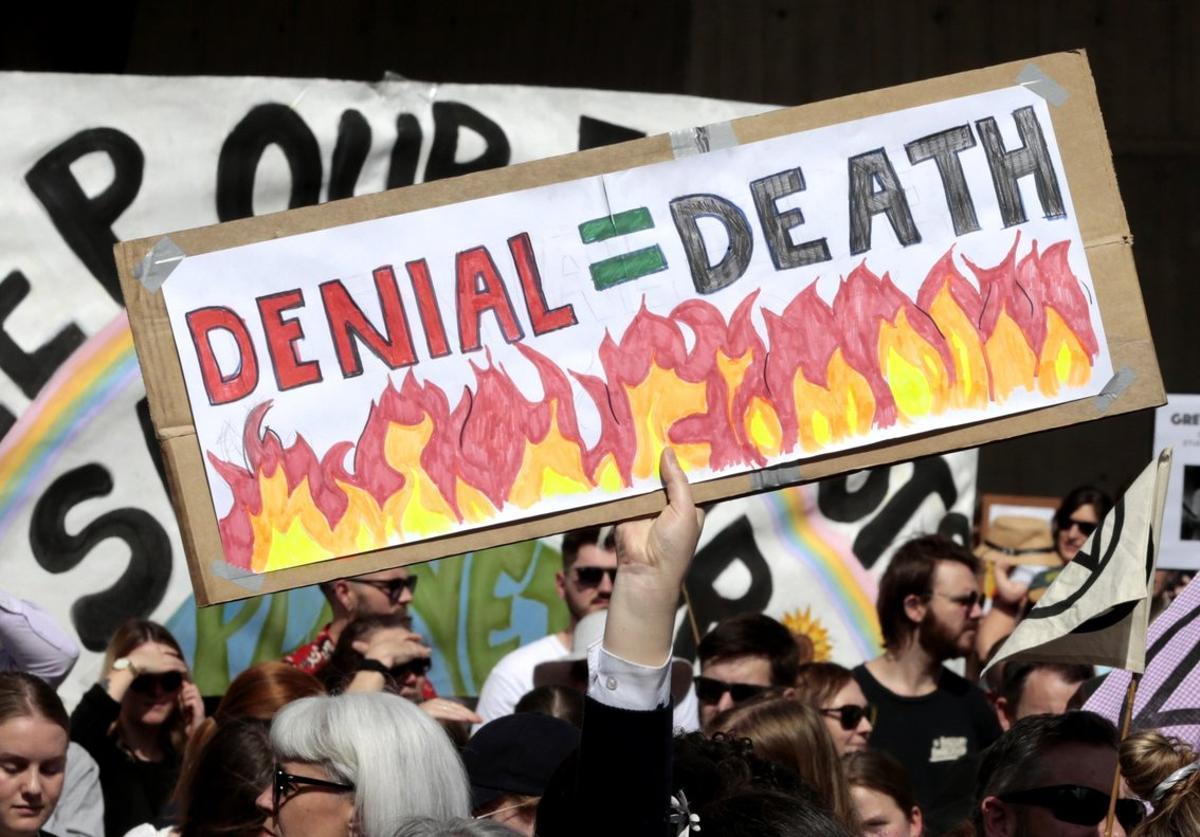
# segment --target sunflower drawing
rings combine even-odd
[[[818,618],[812,615],[810,606],[802,610],[798,609],[789,613],[785,613],[781,621],[803,644],[812,647],[812,655],[811,660],[815,662],[826,662],[832,659],[832,644],[828,630],[823,626]]]

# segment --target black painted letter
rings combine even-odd
[[[989,117],[975,122],[986,153],[1002,217],[1006,228],[1027,221],[1018,183],[1022,177],[1034,174],[1037,193],[1045,218],[1050,219],[1065,217],[1066,213],[1055,170],[1037,117],[1031,105],[1012,112],[1023,147],[1006,152],[994,118]]]
[[[937,167],[956,236],[960,236],[980,229],[973,203],[958,155],[963,151],[974,147],[976,143],[969,125],[963,125],[933,134],[908,143],[905,147],[910,161],[914,165],[932,159]]]
[[[921,238],[913,220],[904,191],[900,185],[894,169],[884,149],[880,148],[849,158],[850,251],[853,256],[871,249],[872,218],[877,214],[885,213],[898,241],[905,246],[919,242]],[[876,190],[876,182],[880,188]]]
[[[762,226],[772,260],[777,270],[799,267],[828,260],[832,257],[824,237],[801,244],[794,244],[791,239],[790,230],[805,223],[802,211],[796,207],[780,213],[776,204],[778,199],[803,191],[806,187],[802,172],[798,167],[754,181],[750,185],[759,219]]]
[[[73,322],[63,328],[51,339],[30,353],[23,350],[3,328],[4,322],[30,290],[30,283],[20,271],[12,271],[0,284],[0,366],[28,398],[34,398],[53,374],[85,340],[85,335]]]
[[[424,178],[425,182],[501,167],[509,163],[511,151],[507,136],[498,124],[474,108],[460,102],[434,102],[433,107],[434,135]],[[485,144],[484,150],[477,158],[462,162],[456,160],[460,131],[464,128],[472,130],[482,138]]]
[[[698,194],[676,198],[670,202],[671,213],[687,257],[695,288],[701,294],[713,293],[731,284],[743,275],[749,263],[753,248],[753,238],[747,218],[738,206],[716,195]],[[725,228],[729,241],[726,253],[715,265],[710,266],[703,236],[696,221],[697,217],[710,217],[719,221]]]
[[[218,159],[216,194],[218,217],[222,222],[252,216],[255,175],[262,155],[268,146],[277,145],[286,157],[290,169],[292,181],[288,207],[292,208],[318,204],[322,174],[322,164],[317,140],[302,118],[288,106],[276,103],[257,105],[240,121],[224,142]]]

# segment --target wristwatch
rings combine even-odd
[[[364,658],[356,665],[356,671],[366,671],[378,673],[387,678],[391,673],[390,668],[378,660],[368,658]]]
[[[136,678],[139,672],[132,660],[127,657],[121,657],[113,661],[112,668],[115,671],[128,671]]]

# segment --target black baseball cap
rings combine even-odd
[[[574,725],[560,719],[537,713],[518,713],[493,720],[479,729],[462,751],[462,758],[471,784],[473,808],[477,811],[505,793],[541,797],[556,767],[579,746],[580,732]]]

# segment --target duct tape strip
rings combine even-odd
[[[739,142],[729,120],[700,127],[680,129],[671,132],[670,136],[673,154],[675,158],[687,157],[736,146]]]
[[[210,563],[210,568],[213,574],[230,581],[247,590],[254,593],[260,592],[263,586],[263,577],[259,574],[249,573],[222,560],[215,560]]]
[[[787,465],[756,471],[751,474],[752,485],[756,491],[777,489],[804,481],[800,465]]]
[[[1130,367],[1126,366],[1120,369],[1094,398],[1094,404],[1099,412],[1107,411],[1124,390],[1135,380],[1136,374]]]
[[[1054,106],[1061,106],[1069,97],[1068,91],[1046,74],[1035,63],[1028,63],[1015,78],[1018,83],[1041,97]]]
[[[139,280],[148,291],[155,292],[160,288],[174,270],[182,261],[187,256],[173,241],[168,235],[158,240],[134,269],[134,277]]]

